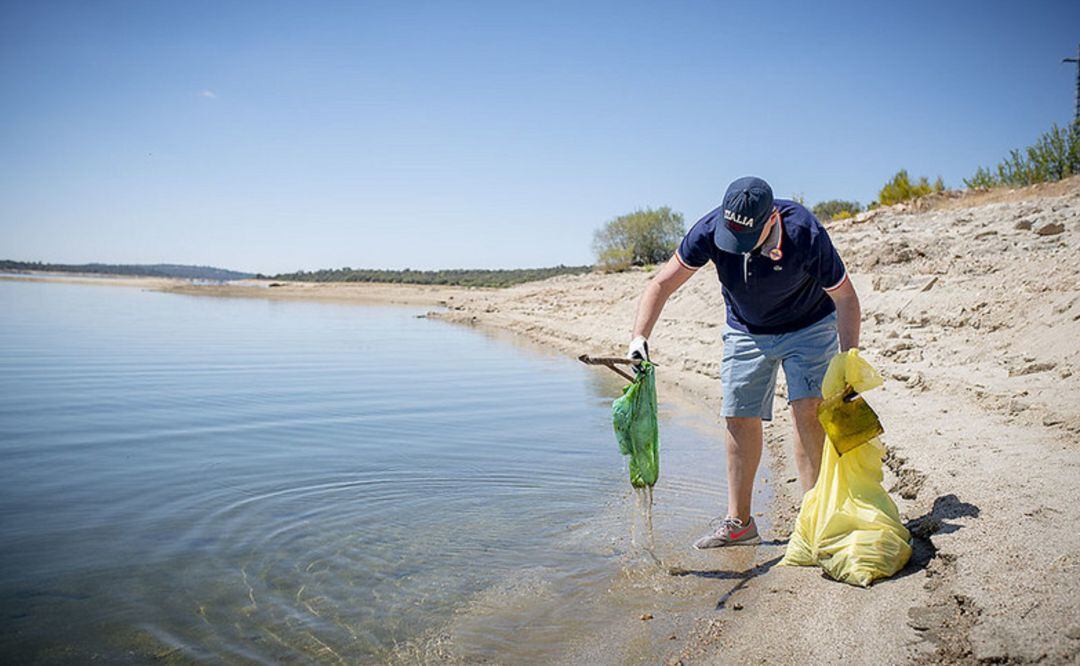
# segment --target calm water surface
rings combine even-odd
[[[412,309],[178,296],[116,287],[0,281],[0,457],[0,651],[7,661],[82,661],[341,662],[461,658],[509,661],[574,659],[617,637],[632,653],[605,652],[616,661],[651,658],[655,631],[626,621],[662,589],[689,604],[700,603],[700,588],[657,571],[629,538],[637,514],[610,426],[610,400],[619,392],[618,378],[540,349],[418,316]],[[661,483],[657,488],[657,551],[676,553],[721,507],[723,467],[718,432],[709,420],[665,407]]]

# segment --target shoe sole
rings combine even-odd
[[[696,550],[702,551],[703,550],[711,550],[719,548],[724,548],[736,546],[744,546],[759,545],[761,542],[760,534],[750,539],[741,540],[731,543],[716,546],[700,547],[695,544],[692,547]]]

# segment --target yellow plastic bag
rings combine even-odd
[[[898,509],[882,486],[882,458],[885,449],[877,437],[840,456],[827,436],[823,448],[821,469],[815,486],[804,496],[794,532],[790,539],[782,565],[797,566],[820,565],[828,575],[839,581],[867,587],[877,579],[891,576],[904,567],[911,555],[910,534],[900,521]],[[823,381],[823,395],[826,399],[841,394],[848,384],[860,394],[881,385],[882,377],[854,349],[834,356]]]

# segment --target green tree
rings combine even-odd
[[[834,199],[821,202],[813,206],[812,211],[815,216],[821,220],[841,219],[849,217],[862,211],[862,207],[859,202]]]
[[[972,178],[963,180],[968,188],[986,188],[998,186],[1024,186],[1042,182],[1059,180],[1080,172],[1080,122],[1063,128],[1055,124],[1032,145],[1024,149],[1014,149],[993,171],[981,166]]]
[[[880,205],[887,206],[906,201],[933,193],[944,191],[945,187],[943,179],[939,176],[932,186],[926,176],[920,177],[916,183],[912,183],[909,175],[906,169],[901,169],[894,176],[879,192],[878,201]]]
[[[630,266],[640,266],[659,263],[668,259],[675,250],[685,231],[683,215],[666,206],[655,209],[647,208],[620,216],[608,222],[594,233],[593,248],[599,265],[608,270],[622,270]]]
[[[1000,184],[995,174],[985,167],[979,167],[973,177],[969,179],[963,179],[965,186],[970,189],[987,189],[996,186]]]

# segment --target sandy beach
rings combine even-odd
[[[670,654],[672,663],[787,663],[843,659],[856,663],[1021,663],[1026,662],[1073,663],[1080,652],[1080,537],[1074,527],[1080,515],[1080,403],[1075,399],[1080,385],[1080,178],[1046,187],[942,201],[930,210],[884,210],[864,221],[830,224],[831,234],[852,275],[863,304],[865,356],[887,376],[886,386],[868,398],[883,416],[888,450],[886,482],[916,538],[914,560],[896,577],[865,591],[827,580],[817,570],[771,567],[783,549],[762,547],[742,586],[717,613],[705,599],[695,634]],[[625,346],[637,298],[650,273],[641,272],[564,277],[455,301],[444,317],[465,323],[510,329],[570,353],[621,351]],[[714,273],[706,267],[671,299],[649,345],[665,381],[711,407],[717,406],[723,305]],[[772,538],[786,538],[800,498],[790,453],[790,418],[780,412],[766,431],[767,463],[776,479]]]
[[[915,536],[915,555],[906,570],[866,591],[828,580],[817,570],[776,567],[783,545],[759,546],[751,564],[735,566],[727,553],[715,553],[717,568],[729,566],[739,584],[717,579],[717,598],[703,598],[691,632],[670,644],[669,663],[786,663],[844,659],[853,663],[1074,663],[1080,653],[1080,483],[1080,252],[1080,178],[1049,186],[880,211],[866,219],[828,225],[863,301],[863,354],[886,376],[886,385],[868,398],[883,417],[888,450],[886,483]],[[398,285],[293,283],[272,287],[263,280],[212,286],[131,278],[116,282],[181,294],[437,306],[429,315],[472,326],[510,331],[567,354],[624,352],[637,298],[652,272],[636,270],[624,273],[566,276],[500,290]],[[650,343],[664,396],[690,400],[717,414],[723,305],[715,274],[706,267],[671,299]],[[791,422],[778,399],[776,419],[766,429],[767,463],[775,486],[769,511],[770,539],[786,539],[800,500],[791,453]]]

